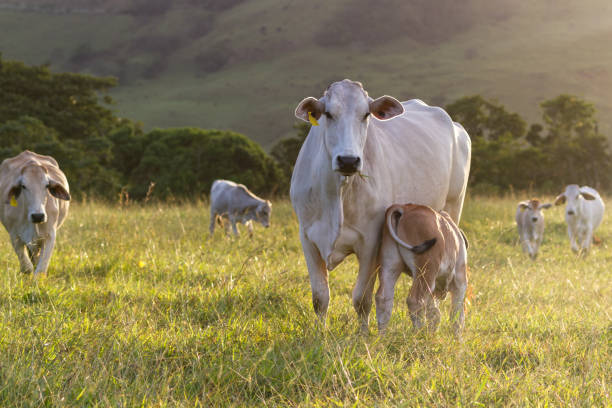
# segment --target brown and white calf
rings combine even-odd
[[[440,320],[440,314],[437,304],[439,299],[444,299],[449,290],[452,295],[452,304],[450,316],[455,334],[459,335],[464,325],[464,300],[468,282],[467,273],[467,239],[446,211],[437,212],[426,206],[413,204],[399,205],[395,204],[388,208],[386,212],[379,255],[381,264],[379,275],[379,287],[376,295],[377,317],[379,332],[384,333],[391,315],[396,281],[403,271],[412,275],[413,283],[407,301],[413,325],[417,329],[422,328],[424,315],[426,315],[428,326],[432,331],[436,330]]]

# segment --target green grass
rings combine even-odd
[[[468,198],[462,223],[470,242],[469,258],[472,293],[462,344],[454,340],[448,322],[448,300],[442,304],[445,315],[437,334],[413,333],[404,301],[411,281],[404,275],[398,283],[395,308],[386,338],[377,337],[373,310],[370,336],[360,336],[349,296],[357,274],[354,257],[330,273],[331,299],[327,328],[318,328],[311,305],[308,277],[297,234],[298,224],[288,202],[275,202],[271,229],[255,228],[255,238],[228,239],[218,230],[212,240],[207,238],[208,214],[205,204],[135,206],[126,208],[90,203],[75,204],[60,234],[47,278],[37,282],[19,272],[17,260],[5,235],[0,242],[0,256],[3,273],[0,279],[0,406],[475,406],[611,406],[610,387],[612,380],[612,222],[607,217],[597,235],[604,240],[585,260],[571,254],[560,208],[547,211],[547,229],[539,260],[534,262],[519,251],[513,220],[516,198]]]

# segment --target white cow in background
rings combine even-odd
[[[236,222],[240,222],[247,226],[250,236],[253,232],[252,221],[254,220],[261,223],[265,228],[269,227],[271,211],[271,202],[258,197],[248,190],[244,185],[235,183],[227,180],[215,180],[212,185],[210,195],[210,235],[214,234],[215,222],[225,225],[226,233],[228,233],[228,227],[223,220],[228,219],[232,227],[234,235],[238,236],[238,231],[236,226]]]
[[[23,273],[29,273],[33,271],[35,276],[46,273],[55,243],[57,230],[62,224],[68,213],[70,196],[68,182],[55,159],[49,156],[40,155],[27,150],[12,158],[5,159],[0,166],[0,193],[4,202],[0,215],[0,219],[10,235],[11,242],[20,262],[20,268]]]
[[[359,271],[352,295],[353,305],[358,314],[362,331],[367,331],[378,262],[378,252],[386,209],[393,203],[413,203],[427,205],[438,210],[446,210],[455,222],[459,221],[466,189],[470,164],[471,143],[468,135],[461,125],[454,123],[445,111],[416,100],[401,103],[388,95],[372,100],[359,82],[344,80],[330,85],[320,100],[309,96],[298,105],[295,115],[302,120],[321,123],[312,127],[301,149],[292,175],[290,197],[299,221],[300,237],[310,277],[314,311],[324,323],[329,303],[328,271],[333,270],[347,255],[355,253],[359,261]]]
[[[572,251],[576,253],[582,252],[587,254],[593,239],[593,233],[602,222],[605,206],[598,192],[593,188],[586,186],[579,186],[575,184],[566,185],[565,191],[555,198],[555,205],[566,204],[565,211],[565,218],[568,228],[568,234]]]
[[[523,251],[529,254],[532,259],[536,259],[543,238],[544,230],[544,215],[541,210],[550,208],[553,205],[550,203],[542,204],[536,199],[520,202],[517,207],[515,218],[517,225],[519,237]]]

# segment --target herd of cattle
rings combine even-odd
[[[314,310],[324,325],[329,302],[328,274],[350,254],[355,254],[360,265],[352,296],[353,305],[359,317],[361,331],[367,331],[375,279],[380,278],[375,300],[379,332],[384,332],[391,315],[396,281],[403,272],[410,274],[413,282],[407,301],[413,325],[419,329],[426,319],[428,328],[435,330],[440,320],[438,300],[452,293],[451,319],[455,333],[460,334],[464,324],[464,303],[467,286],[467,258],[468,240],[458,227],[467,186],[471,157],[471,143],[467,132],[441,108],[429,106],[419,100],[401,102],[387,95],[373,100],[358,82],[344,80],[330,85],[319,100],[308,96],[294,111],[297,117],[313,125],[299,153],[291,180],[290,197],[299,222],[299,233],[310,279]],[[58,229],[66,218],[70,197],[68,182],[54,158],[27,151],[5,160],[0,165],[0,189],[5,201],[0,217],[9,234],[23,273],[46,274]],[[213,182],[210,194],[210,235],[218,223],[238,234],[236,222],[245,223],[251,235],[253,220],[269,227],[272,203],[255,196],[245,186],[224,180]],[[572,251],[587,252],[593,239],[593,232],[603,220],[604,205],[600,195],[593,188],[570,185],[555,200],[556,205],[566,203],[565,215]],[[535,259],[543,237],[544,221],[542,211],[553,204],[531,200],[518,203],[516,221],[523,250]]]

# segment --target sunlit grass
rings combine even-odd
[[[517,245],[513,217],[517,199],[474,198],[467,200],[462,223],[470,242],[470,277],[473,290],[462,344],[454,340],[448,324],[448,301],[443,304],[444,318],[437,334],[413,333],[404,301],[411,283],[405,275],[398,282],[395,307],[386,338],[378,338],[372,317],[370,337],[357,334],[357,320],[349,297],[357,273],[354,257],[330,273],[331,299],[327,329],[317,327],[312,309],[307,273],[297,234],[297,221],[288,202],[275,202],[272,228],[255,227],[255,238],[228,239],[219,229],[212,240],[208,238],[208,212],[205,205],[189,204],[121,208],[98,204],[75,204],[60,234],[47,279],[36,282],[21,273],[5,233],[0,243],[1,262],[4,272],[0,280],[0,406],[246,406],[261,405],[284,406],[384,405],[395,406],[609,406],[612,375],[612,225],[607,217],[597,235],[604,241],[584,260],[570,252],[560,209],[548,210],[546,236],[537,262],[523,255]]]

